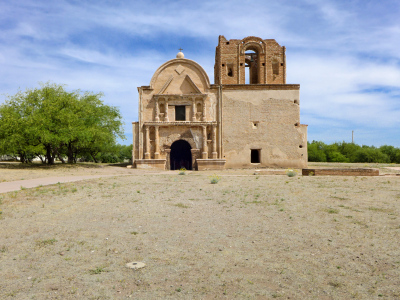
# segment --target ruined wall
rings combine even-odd
[[[253,89],[249,86],[238,86],[229,88],[223,87],[222,97],[222,124],[223,158],[227,160],[226,167],[230,168],[253,167],[305,167],[307,163],[306,131],[300,124],[299,91],[299,85],[286,85],[277,87],[269,86],[260,87]],[[251,149],[260,151],[260,163],[251,163]]]

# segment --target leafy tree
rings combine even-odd
[[[330,162],[348,162],[348,158],[339,151],[339,148],[337,144],[330,144],[332,145],[327,145],[325,149],[325,153],[327,157],[327,161]]]
[[[127,160],[132,161],[132,150],[133,146],[132,144],[130,145],[118,145],[119,149],[119,151],[118,156],[123,160]]]
[[[15,158],[19,157],[21,162],[29,162],[37,155],[44,154],[44,149],[42,144],[31,135],[32,129],[30,119],[30,115],[32,111],[32,107],[24,107],[23,100],[24,95],[21,93],[17,93],[13,99],[0,106],[0,153],[9,155]]]
[[[104,163],[114,163],[123,162],[126,160],[132,161],[132,145],[126,146],[128,145],[122,145],[116,144],[96,155],[95,159],[100,161]]]
[[[308,160],[314,162],[326,162],[327,160],[324,150],[326,146],[327,145],[322,142],[314,141],[311,142],[313,143],[308,143]]]
[[[387,155],[390,159],[390,162],[395,163],[400,163],[400,149],[393,146],[385,145],[384,145],[379,148],[379,149],[382,153]]]
[[[378,149],[374,147],[364,146],[363,145],[360,149],[355,152],[355,162],[362,162],[373,163],[371,162],[380,163],[388,163],[391,161],[390,160],[389,156],[383,153]]]
[[[121,116],[117,108],[110,106],[104,105],[101,99],[102,94],[84,93],[77,91],[67,92],[62,85],[46,83],[39,88],[26,90],[8,98],[4,104],[0,106],[0,153],[8,154],[15,153],[25,162],[29,156],[44,154],[48,163],[53,164],[56,157],[64,162],[63,156],[68,156],[68,162],[76,162],[77,155],[84,155],[88,153],[93,156],[115,143],[117,137],[124,138],[122,127]]]
[[[345,156],[348,160],[350,162],[354,162],[356,161],[355,152],[361,148],[359,145],[353,143],[349,143],[343,142],[341,143],[336,143],[341,154]]]

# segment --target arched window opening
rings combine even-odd
[[[258,71],[259,57],[258,52],[257,52],[252,49],[247,49],[249,50],[245,52],[245,83],[248,84],[257,84],[259,83],[258,78]]]

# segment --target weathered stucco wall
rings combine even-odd
[[[300,127],[299,94],[298,88],[291,90],[252,90],[248,87],[243,90],[237,89],[227,90],[223,89],[222,127],[223,157],[226,161],[226,167],[230,168],[253,167],[271,167],[275,166],[286,167],[303,167],[307,166],[306,138],[304,127]],[[260,154],[260,163],[251,163],[251,149],[258,149]]]

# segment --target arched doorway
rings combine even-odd
[[[191,147],[189,143],[187,141],[183,140],[177,140],[171,145],[170,160],[170,170],[178,170],[182,168],[184,168],[188,170],[192,170],[192,160]]]

